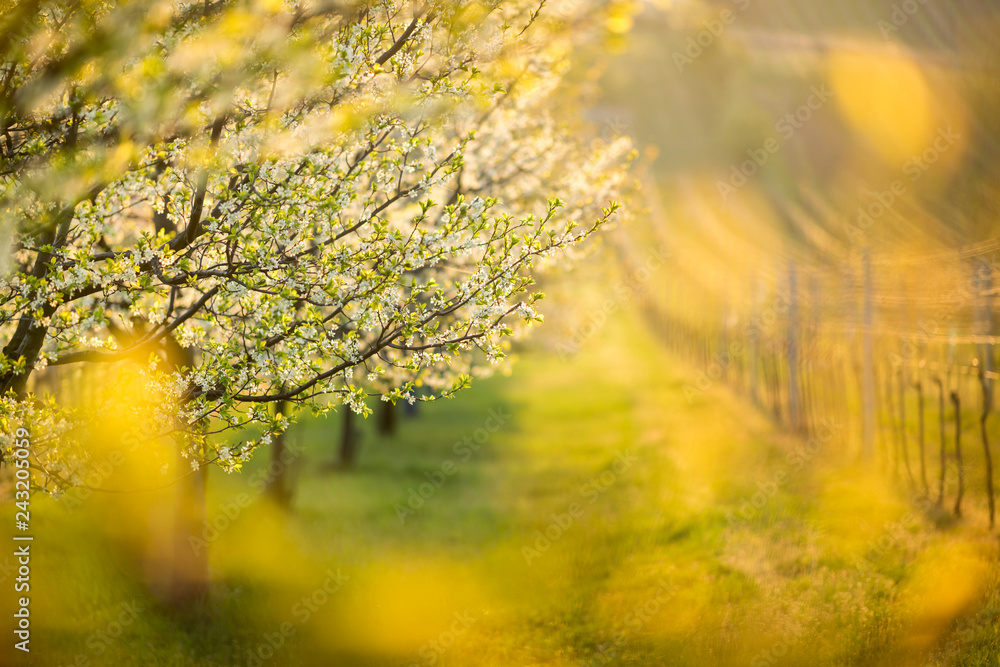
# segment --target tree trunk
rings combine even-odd
[[[415,400],[412,404],[408,401],[407,401],[403,403],[403,411],[405,416],[409,418],[416,417],[419,413],[419,408],[420,402]],[[419,396],[420,394],[415,390],[413,391]]]
[[[359,434],[355,424],[355,416],[352,410],[344,404],[343,409],[342,429],[337,468],[346,469],[354,468],[356,462],[358,446]]]
[[[397,425],[397,410],[395,405],[387,401],[381,401],[380,404],[377,425],[377,429],[380,435],[388,437],[395,435]]]
[[[206,524],[206,498],[208,467],[204,465],[184,478],[178,484],[177,504],[173,528],[173,556],[170,562],[171,573],[168,579],[167,602],[173,609],[184,610],[208,597],[210,582],[208,549],[194,546],[190,538],[201,538]],[[189,465],[188,460],[182,460],[181,465]]]
[[[206,508],[207,466],[199,461],[198,469],[186,475],[178,482],[176,506],[172,530],[172,557],[168,566],[170,570],[167,579],[166,601],[173,608],[183,610],[208,597],[210,582],[208,548],[195,547],[195,542],[203,536],[207,519]],[[192,349],[180,346],[172,336],[166,336],[164,343],[168,367],[174,370],[194,366],[194,353]],[[178,456],[180,471],[191,465],[191,460]]]
[[[294,488],[291,463],[294,457],[287,445],[288,429],[275,435],[271,448],[271,464],[269,471],[270,477],[266,490],[268,497],[279,507],[286,509],[290,506]],[[287,418],[291,404],[287,401],[280,401],[275,404],[275,414],[279,413]],[[275,473],[270,473],[272,469]]]

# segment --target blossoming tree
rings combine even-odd
[[[504,339],[535,319],[532,271],[549,256],[564,256],[614,216],[629,148],[623,141],[590,141],[559,106],[566,54],[579,34],[580,3],[548,12],[542,4],[513,0],[416,4],[217,0],[191,4],[167,0],[55,2],[5,2],[0,74],[0,223],[13,240],[0,288],[0,410],[6,422],[4,452],[9,455],[12,429],[22,424],[32,430],[34,484],[50,492],[77,483],[86,452],[82,414],[33,390],[32,376],[56,366],[130,364],[140,372],[145,392],[91,411],[146,410],[150,436],[171,436],[194,471],[213,462],[233,471],[288,422],[267,404],[311,403],[325,409],[342,404],[363,414],[368,396],[412,401],[418,381],[440,397],[468,385],[471,375],[503,357]],[[257,424],[261,438],[233,442],[211,433]]]

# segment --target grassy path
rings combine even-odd
[[[934,515],[873,476],[843,465],[834,439],[807,444],[782,433],[721,384],[689,399],[683,390],[696,372],[662,353],[637,323],[626,318],[610,325],[566,363],[549,354],[527,355],[513,377],[485,381],[455,400],[424,406],[418,419],[403,419],[398,436],[382,439],[367,431],[358,470],[345,474],[323,472],[336,447],[337,419],[307,421],[299,435],[306,446],[294,516],[289,522],[259,503],[241,509],[211,540],[213,566],[220,582],[214,601],[196,624],[172,621],[144,596],[143,588],[110,571],[101,551],[78,547],[96,541],[74,514],[61,518],[55,505],[39,512],[65,540],[63,553],[51,546],[35,577],[59,591],[61,605],[38,614],[55,664],[70,664],[99,630],[112,627],[124,601],[136,600],[143,610],[104,645],[84,651],[92,665],[750,665],[996,665],[1000,647],[996,538]],[[252,482],[267,464],[263,456],[239,476],[213,476],[208,515],[214,520],[232,510],[240,492],[256,498]],[[73,615],[46,628],[45,613]],[[83,580],[100,591],[79,590]]]
[[[343,479],[308,478],[301,491],[301,527],[320,551],[366,573],[343,617],[353,619],[327,643],[331,651],[373,664],[635,664],[706,665],[924,664],[943,647],[950,660],[993,665],[1000,650],[995,628],[982,617],[961,647],[944,641],[956,618],[970,614],[996,584],[995,545],[987,535],[951,526],[870,474],[841,465],[834,438],[804,443],[781,432],[720,385],[689,401],[683,390],[694,373],[661,353],[633,322],[614,325],[568,364],[542,354],[524,359],[513,378],[489,381],[456,401],[429,406],[421,420],[405,423],[398,439],[369,442],[360,471]],[[484,439],[491,413],[505,415],[502,427]],[[372,644],[396,648],[401,655],[369,655]],[[457,611],[469,626],[451,636]],[[411,491],[430,495],[422,503]],[[376,625],[386,633],[367,636]]]

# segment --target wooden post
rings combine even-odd
[[[993,367],[992,336],[994,331],[992,305],[993,298],[992,291],[993,282],[992,268],[987,261],[981,261],[978,267],[981,309],[980,314],[980,333],[984,338],[980,348],[979,380],[981,384],[983,405],[980,419],[981,435],[984,451],[984,458],[986,470],[986,485],[991,529],[993,528],[995,519],[992,460],[987,431],[987,422],[992,406],[992,375]]]
[[[980,261],[978,265],[978,282],[980,301],[978,332],[984,337],[979,350],[979,356],[981,360],[980,367],[985,373],[985,378],[981,376],[981,381],[990,382],[990,376],[993,369],[992,337],[994,332],[993,319],[993,285],[992,268],[988,262]],[[986,398],[992,409],[992,391]]]
[[[748,359],[750,392],[751,398],[754,404],[759,407],[762,404],[758,388],[759,378],[759,359],[760,355],[759,346],[759,340],[762,332],[758,330],[752,336],[750,342]],[[757,279],[752,278],[750,283],[753,287],[755,291],[753,298],[754,310],[759,312],[759,307],[763,300],[762,295],[762,283]]]
[[[773,407],[775,418],[778,423],[782,422],[784,412],[782,402],[781,389],[780,356],[776,350],[771,356],[774,403]]]
[[[875,423],[875,388],[874,365],[872,275],[869,248],[865,248],[863,256],[863,286],[864,292],[862,336],[862,431],[863,435],[862,446],[863,455],[866,460],[871,460],[874,449]]]
[[[981,365],[979,372],[983,395],[983,405],[980,420],[981,434],[984,451],[984,456],[986,471],[986,485],[990,523],[990,528],[994,528],[995,515],[992,461],[986,425],[991,408],[991,388],[985,370]]]
[[[891,448],[894,453],[894,463],[892,470],[894,477],[898,477],[900,470],[900,450],[897,424],[892,388],[892,374],[891,369],[887,369],[884,380],[885,410],[888,416],[888,424],[892,445],[887,445],[887,449]]]
[[[907,431],[906,428],[905,395],[906,382],[904,369],[902,367],[897,370],[897,374],[899,395],[899,429],[901,450],[901,454],[911,489],[916,486],[909,459]]]
[[[810,330],[810,356],[812,365],[810,380],[811,397],[809,410],[811,427],[811,433],[815,434],[818,430],[817,422],[821,412],[825,411],[822,405],[816,402],[823,400],[823,393],[820,387],[821,383],[818,376],[817,365],[821,370],[828,371],[823,373],[823,377],[829,378],[829,373],[825,363],[820,364],[819,333],[821,318],[821,289],[818,275],[814,272],[810,276],[810,295],[812,316]]]
[[[876,412],[881,454],[881,459],[880,468],[888,473],[891,468],[890,452],[893,446],[894,440],[894,429],[891,422],[887,422],[888,417],[886,403],[886,397],[881,391],[878,397],[879,404]],[[879,382],[877,386],[882,387],[884,383]]]
[[[964,473],[961,446],[961,411],[960,398],[957,391],[952,391],[950,396],[954,407],[955,415],[955,444],[958,475],[958,492],[954,509],[954,513],[956,517],[961,517],[961,503],[964,492]]]
[[[940,468],[939,491],[937,505],[942,506],[943,502],[946,472],[947,467],[946,456],[945,411],[944,386],[940,376],[935,376],[933,380],[937,386],[939,391],[939,408],[940,456]]]
[[[848,393],[848,367],[849,361],[841,356],[835,365],[836,374],[833,389],[834,413],[844,425],[841,433],[842,443],[846,445],[851,442],[850,435],[853,431],[853,422]]]
[[[800,431],[802,427],[802,421],[799,380],[799,352],[798,347],[799,309],[797,289],[797,272],[795,262],[790,260],[788,269],[789,291],[789,305],[787,338],[789,371],[788,384],[789,421],[792,428]]]
[[[925,436],[925,417],[924,398],[922,382],[918,379],[914,384],[918,399],[918,439],[920,462],[920,471],[921,479],[924,490],[924,497],[929,497],[929,486],[927,478],[926,469]]]

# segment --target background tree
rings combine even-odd
[[[428,398],[449,395],[504,358],[504,341],[521,324],[536,321],[532,274],[538,262],[573,248],[613,217],[629,148],[625,141],[591,142],[558,107],[567,53],[588,28],[583,4],[543,14],[541,5],[515,1],[487,3],[204,2],[6,2],[0,44],[0,216],[13,241],[8,270],[0,282],[0,412],[10,425],[26,425],[34,434],[35,485],[50,492],[76,484],[87,457],[88,424],[137,410],[149,421],[147,439],[172,437],[193,472],[191,498],[204,497],[204,466],[215,462],[231,472],[286,428],[288,413],[266,406],[310,403],[320,412],[341,404],[365,414],[365,396],[413,402],[416,381],[429,388]],[[107,368],[132,363],[143,378],[144,395],[96,406],[87,414],[30,392],[29,379],[47,368],[77,364]],[[202,575],[183,576],[183,599],[204,591]],[[260,437],[228,440],[216,433],[257,425]],[[180,536],[205,518],[194,510]]]

